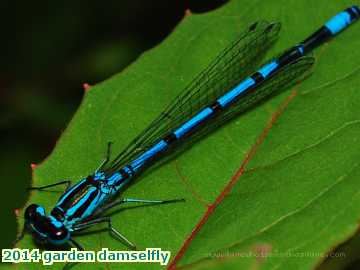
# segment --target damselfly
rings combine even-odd
[[[64,181],[41,187],[33,187],[32,189],[42,190],[59,185],[64,185],[68,186],[49,215],[41,205],[32,204],[27,207],[25,213],[25,225],[18,240],[22,238],[26,230],[32,233],[34,239],[42,243],[47,243],[55,245],[70,243],[80,249],[84,248],[72,238],[78,232],[100,223],[107,223],[109,231],[120,240],[124,242],[132,249],[136,246],[111,225],[111,217],[103,215],[107,210],[120,204],[134,202],[140,202],[150,204],[157,204],[181,201],[182,200],[152,200],[116,198],[114,197],[142,171],[163,156],[180,148],[179,146],[193,142],[240,113],[304,76],[314,63],[314,58],[304,55],[338,33],[360,17],[360,9],[356,6],[352,6],[334,17],[304,41],[286,51],[276,58],[270,61],[252,74],[247,74],[249,67],[253,69],[261,57],[277,38],[281,24],[262,21],[253,24],[228,47],[200,74],[190,83],[183,93],[174,100],[160,116],[156,119],[116,157],[110,161],[110,142],[106,158],[95,172],[72,186],[70,181]]]

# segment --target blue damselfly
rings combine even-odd
[[[25,211],[25,225],[18,240],[22,238],[26,230],[32,233],[35,240],[44,243],[59,245],[70,243],[80,249],[84,248],[72,238],[76,233],[100,223],[106,223],[110,232],[133,249],[136,246],[112,226],[110,217],[104,215],[105,211],[122,203],[139,202],[150,204],[158,204],[182,201],[181,199],[169,200],[152,200],[115,198],[118,193],[147,167],[154,164],[161,157],[180,149],[181,145],[188,144],[197,140],[235,116],[251,107],[263,99],[275,94],[280,90],[306,75],[314,63],[314,58],[306,54],[338,33],[360,17],[360,9],[356,6],[352,6],[335,16],[309,37],[272,60],[253,73],[248,74],[248,70],[255,70],[256,65],[269,47],[274,43],[278,36],[281,24],[260,21],[251,25],[213,61],[203,72],[199,74],[173,102],[155,120],[118,155],[110,161],[110,142],[105,160],[94,173],[71,186],[70,181],[64,181],[45,186],[31,188],[38,190],[42,190],[59,185],[67,185],[66,190],[48,215],[42,206],[35,204],[29,205]]]

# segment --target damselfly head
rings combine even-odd
[[[36,204],[32,204],[26,208],[24,216],[27,229],[28,229],[33,236],[35,240],[41,244],[49,243],[51,244],[60,245],[64,244],[68,241],[70,237],[70,233],[63,223],[57,220],[51,216],[46,216],[45,211],[43,207]]]

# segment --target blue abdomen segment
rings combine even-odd
[[[333,34],[331,35],[335,35],[344,29],[349,25],[351,24],[351,17],[349,13],[345,11],[342,12],[336,15],[328,21],[325,25],[330,31]]]
[[[360,16],[360,9],[356,6],[352,6],[344,11],[339,13],[329,20],[325,25],[326,28],[328,28],[332,35],[335,35],[344,29],[348,26],[354,21],[358,19]]]
[[[246,79],[233,89],[221,97],[217,100],[222,107],[226,106],[233,101],[241,94],[250,88],[255,86],[257,82],[253,77],[249,77]],[[279,65],[278,65],[277,61],[273,61],[269,63],[268,63],[258,70],[257,74],[259,74],[261,78],[261,80],[260,81],[266,78],[273,72],[277,69]]]
[[[251,78],[249,77],[246,79],[232,90],[227,93],[221,97],[217,100],[222,107],[224,107],[229,103],[235,99],[237,97],[243,92],[251,87],[255,84],[255,81]]]
[[[277,61],[273,61],[269,63],[264,66],[258,71],[263,77],[264,78],[268,77],[270,73],[271,74],[278,66],[278,65]]]
[[[163,140],[160,141],[145,152],[139,157],[133,161],[130,165],[131,167],[135,172],[142,167],[143,164],[148,160],[153,157],[158,153],[165,149],[167,147],[167,143]]]
[[[175,131],[174,133],[177,138],[181,138],[183,136],[188,132],[194,127],[196,126],[208,117],[213,113],[213,110],[211,108],[207,107],[201,111],[190,119],[190,120],[186,122],[176,130]]]

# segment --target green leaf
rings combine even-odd
[[[315,52],[318,60],[313,76],[294,88],[285,92],[233,121],[176,158],[158,168],[147,171],[136,184],[130,186],[120,196],[135,198],[160,199],[185,198],[185,203],[133,208],[123,207],[112,216],[114,226],[141,249],[148,247],[159,247],[172,252],[173,258],[204,214],[233,176],[235,184],[228,195],[217,206],[186,249],[184,255],[177,263],[183,265],[195,264],[195,268],[209,269],[205,264],[212,264],[211,269],[233,269],[240,264],[244,269],[256,266],[262,269],[310,269],[323,259],[317,256],[292,257],[274,256],[262,260],[231,258],[233,252],[247,253],[265,249],[265,253],[302,252],[327,252],[353,235],[357,228],[360,214],[359,169],[359,121],[360,99],[358,94],[360,58],[358,33],[360,28],[358,23],[342,33],[338,37]],[[273,55],[301,40],[332,16],[352,3],[348,0],[326,3],[319,1],[250,1],[234,0],[222,8],[204,15],[188,15],[162,44],[144,54],[133,64],[121,73],[91,88],[85,95],[83,102],[51,155],[34,171],[34,186],[41,186],[64,179],[77,180],[93,172],[103,159],[108,141],[114,141],[113,153],[120,151],[160,113],[163,109],[185,86],[202,69],[246,26],[259,19],[277,20],[284,24],[279,42],[268,54]],[[116,251],[127,248],[104,232],[84,235],[76,238],[88,250],[98,250],[105,246]],[[41,204],[49,211],[56,201],[59,194],[51,192],[32,192],[29,202]],[[159,264],[122,264],[121,269],[159,269]],[[87,269],[119,269],[119,264],[112,263],[105,266],[98,264],[86,264]],[[22,248],[36,248],[29,234],[17,245]],[[17,268],[40,269],[40,264],[19,264]],[[242,163],[247,166],[241,175],[235,175]],[[253,151],[249,163],[243,162],[251,148]],[[230,260],[216,260],[216,254],[223,254]],[[263,139],[256,144],[258,136]]]

